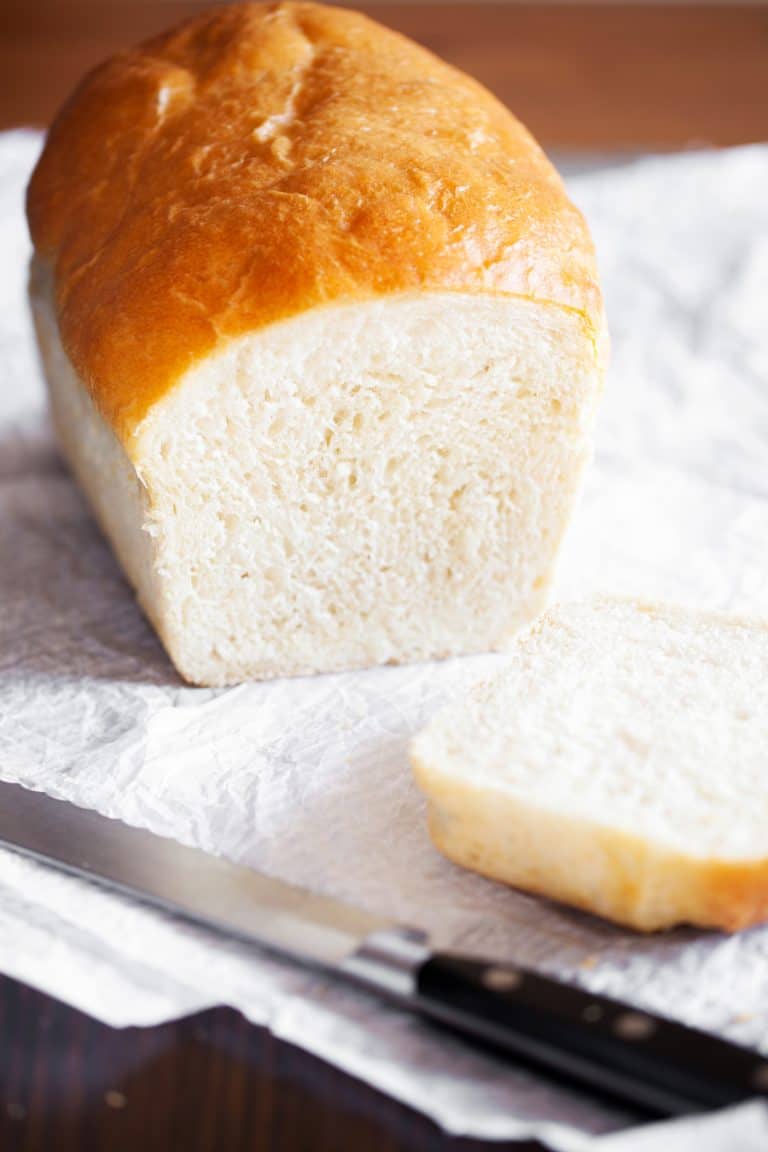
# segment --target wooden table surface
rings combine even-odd
[[[156,1028],[114,1030],[22,984],[0,976],[0,1149],[4,1152],[487,1152],[490,1145],[472,1140],[448,1140],[431,1121],[252,1025],[232,1009],[215,1009]],[[539,1144],[514,1143],[515,1152],[545,1152]],[[493,1143],[492,1148],[501,1152],[513,1145]]]
[[[410,35],[482,80],[503,99],[545,145],[555,148],[675,148],[704,143],[727,145],[768,139],[768,6],[621,5],[465,3],[395,3],[358,5],[392,26]],[[3,15],[0,34],[0,128],[24,123],[45,124],[84,70],[115,50],[151,34],[208,5],[195,0],[2,0]]]
[[[235,1012],[223,1008],[155,1029],[114,1031],[14,981],[0,978],[0,1145],[2,1152],[258,1152],[386,1152],[480,1150],[479,1142],[448,1140],[429,1121],[244,1021]],[[768,7],[631,6],[395,3],[364,7],[389,24],[417,38],[487,83],[550,148],[602,151],[736,144],[768,139]],[[183,0],[4,0],[0,37],[0,128],[26,124],[44,125],[83,71],[116,49],[151,34],[204,5]]]

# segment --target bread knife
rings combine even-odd
[[[218,932],[345,977],[453,1030],[494,1045],[498,1049],[658,1115],[673,1115],[730,1105],[753,1096],[768,1095],[768,1063],[758,1053],[631,1006],[522,968],[505,960],[485,960],[433,951],[425,934],[161,836],[9,782],[0,782],[0,845]]]

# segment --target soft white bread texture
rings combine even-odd
[[[440,713],[413,742],[411,753],[417,781],[429,800],[429,827],[435,844],[451,860],[494,878],[647,931],[684,923],[736,930],[768,919],[768,718],[764,691],[768,678],[768,629],[764,624],[668,606],[616,601],[553,608],[516,641],[511,662],[493,682],[476,687],[465,700]]]
[[[589,236],[553,170],[524,129],[481,88],[413,45],[352,12],[291,4],[226,6],[105,65],[86,80],[59,117],[29,188],[29,217],[36,249],[30,292],[60,442],[131,582],[182,676],[209,685],[436,657],[497,647],[542,607],[591,444],[591,429],[602,376],[603,319]]]

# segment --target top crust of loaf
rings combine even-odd
[[[54,268],[57,311],[63,345],[98,407],[127,447],[149,410],[191,366],[231,339],[318,306],[397,293],[431,290],[517,295],[577,311],[597,350],[603,319],[592,246],[583,218],[567,198],[558,176],[525,129],[482,87],[411,42],[354,12],[307,3],[245,4],[216,8],[179,28],[109,60],[86,77],[58,115],[29,187],[28,216],[37,255]]]

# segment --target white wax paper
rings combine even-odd
[[[646,938],[506,889],[449,865],[431,848],[405,754],[407,740],[442,700],[501,663],[503,656],[207,691],[182,686],[142,616],[54,448],[24,300],[28,242],[22,216],[22,190],[40,143],[32,133],[0,136],[0,770],[4,776],[430,930],[437,944],[518,961],[768,1050],[768,929],[729,937],[687,930]],[[640,161],[572,178],[572,192],[591,220],[600,256],[613,337],[613,360],[600,429],[596,462],[561,565],[561,596],[606,590],[676,597],[711,605],[768,610],[768,147]],[[579,1149],[634,1119],[477,1051],[342,984],[221,939],[7,853],[0,853],[0,967],[113,1025],[151,1024],[217,1003],[233,1004],[253,1020],[425,1112],[452,1132],[498,1139],[533,1134],[558,1149]],[[664,1150],[768,1147],[768,1115],[760,1104],[664,1129]],[[660,1132],[646,1130],[605,1140],[609,1152],[654,1147]]]

